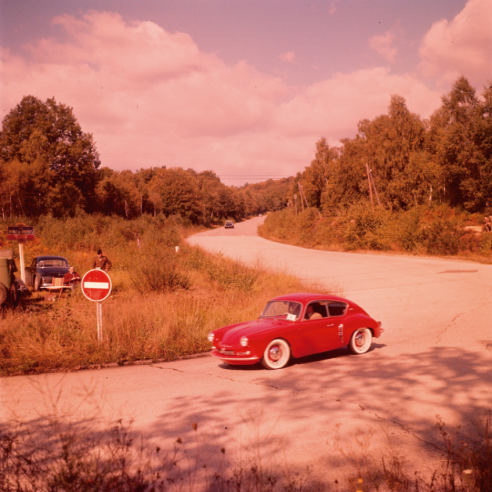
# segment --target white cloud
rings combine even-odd
[[[332,0],[330,5],[329,12],[330,15],[334,15],[335,14],[337,10],[336,6],[339,1],[340,0]]]
[[[304,92],[281,104],[278,109],[276,125],[289,135],[305,135],[322,134],[334,140],[354,136],[358,121],[364,118],[371,119],[381,114],[387,113],[391,94],[399,94],[405,98],[410,111],[420,114],[422,118],[427,118],[440,104],[440,94],[432,91],[412,75],[391,75],[389,68],[373,68],[346,74],[338,74],[333,78],[313,85]]]
[[[117,14],[92,12],[80,18],[65,15],[54,20],[66,29],[68,42],[47,38],[25,48],[29,56],[15,56],[4,50],[0,50],[1,76],[0,82],[1,110],[4,115],[26,95],[31,94],[43,100],[51,96],[72,107],[84,131],[93,133],[104,165],[116,169],[134,169],[153,166],[180,166],[199,170],[212,169],[220,174],[294,174],[308,165],[313,155],[316,141],[324,135],[332,145],[344,137],[354,137],[359,120],[386,113],[391,94],[397,93],[405,97],[410,110],[427,117],[440,103],[440,95],[430,90],[414,76],[392,75],[388,68],[376,68],[338,75],[302,90],[287,86],[281,79],[261,73],[245,62],[229,65],[215,55],[201,52],[190,36],[184,33],[169,33],[152,22],[126,22]]]
[[[370,47],[388,61],[394,63],[397,52],[397,48],[393,46],[394,37],[394,33],[392,31],[388,31],[383,35],[375,35],[369,39],[369,43]]]
[[[279,56],[280,59],[287,62],[292,63],[294,62],[296,57],[294,52],[287,52]]]
[[[444,19],[434,23],[422,42],[420,48],[421,63],[420,68],[423,74],[428,77],[436,77],[442,84],[447,85],[455,80],[458,76],[463,75],[469,79],[471,83],[480,86],[492,78],[492,2],[488,0],[469,0],[462,11],[451,21]]]

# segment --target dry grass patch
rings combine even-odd
[[[33,311],[6,311],[0,329],[0,373],[4,375],[78,369],[93,365],[112,363],[129,363],[140,360],[171,360],[209,350],[210,345],[206,338],[208,332],[222,326],[257,318],[269,299],[276,296],[310,289],[297,279],[288,275],[270,273],[260,267],[251,268],[230,260],[208,254],[199,249],[183,245],[179,255],[170,261],[179,275],[186,276],[186,287],[158,282],[151,285],[146,279],[142,269],[137,269],[140,281],[147,285],[147,291],[135,288],[135,270],[125,268],[111,272],[114,288],[114,294],[103,303],[103,342],[97,343],[96,306],[84,298],[80,291],[52,305],[45,305]],[[148,268],[149,277],[156,271]],[[138,265],[145,264],[141,256]]]

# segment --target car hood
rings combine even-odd
[[[38,272],[43,276],[49,277],[50,276],[63,275],[68,272],[68,268],[64,267],[46,267],[44,268],[38,268],[37,271]]]
[[[269,331],[276,330],[282,330],[282,328],[290,328],[295,324],[290,321],[279,319],[260,319],[236,324],[225,328],[221,342],[227,344],[238,344],[241,337],[245,336],[249,338],[253,338],[257,335],[262,335]]]

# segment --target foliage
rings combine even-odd
[[[25,96],[20,103],[5,116],[0,134],[0,191],[4,208],[7,201],[12,209],[12,202],[20,207],[21,213],[29,215],[37,215],[51,211],[60,216],[67,212],[74,214],[77,203],[88,211],[92,211],[97,173],[100,162],[92,135],[83,132],[71,109],[65,105],[56,103],[55,99],[48,99],[45,103],[32,96]]]
[[[372,197],[374,204],[380,203],[386,209],[398,212],[425,205],[447,204],[455,208],[460,207],[470,212],[486,212],[492,205],[490,198],[492,193],[492,85],[486,88],[480,98],[464,77],[460,77],[455,83],[452,90],[442,98],[442,105],[432,116],[430,121],[422,121],[418,115],[410,112],[403,97],[392,94],[387,113],[370,120],[360,120],[355,138],[344,138],[340,148],[330,147],[324,137],[316,143],[315,159],[295,179],[288,194],[289,206],[295,207],[295,194],[301,195],[299,183],[304,190],[309,205],[318,209],[328,216],[332,216],[358,202]],[[301,210],[301,199],[298,195],[298,210]],[[370,185],[371,176],[375,185]],[[368,177],[367,168],[371,171]]]
[[[260,235],[266,238],[283,241],[293,244],[311,247],[322,247],[330,249],[357,250],[400,251],[417,254],[446,255],[469,254],[491,256],[492,234],[469,232],[465,229],[465,224],[478,219],[465,213],[458,213],[453,209],[444,205],[424,206],[415,207],[407,211],[391,212],[385,209],[377,207],[373,209],[368,202],[360,202],[339,211],[336,216],[320,216],[314,208],[297,214],[289,209],[269,214],[265,222],[258,230]]]

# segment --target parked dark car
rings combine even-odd
[[[69,270],[69,264],[66,258],[58,256],[38,256],[32,260],[31,266],[25,268],[26,278],[26,284],[33,287],[35,291],[45,287],[51,287],[53,277],[63,277]]]
[[[231,221],[226,221],[225,226],[225,228],[234,228],[234,223]]]

